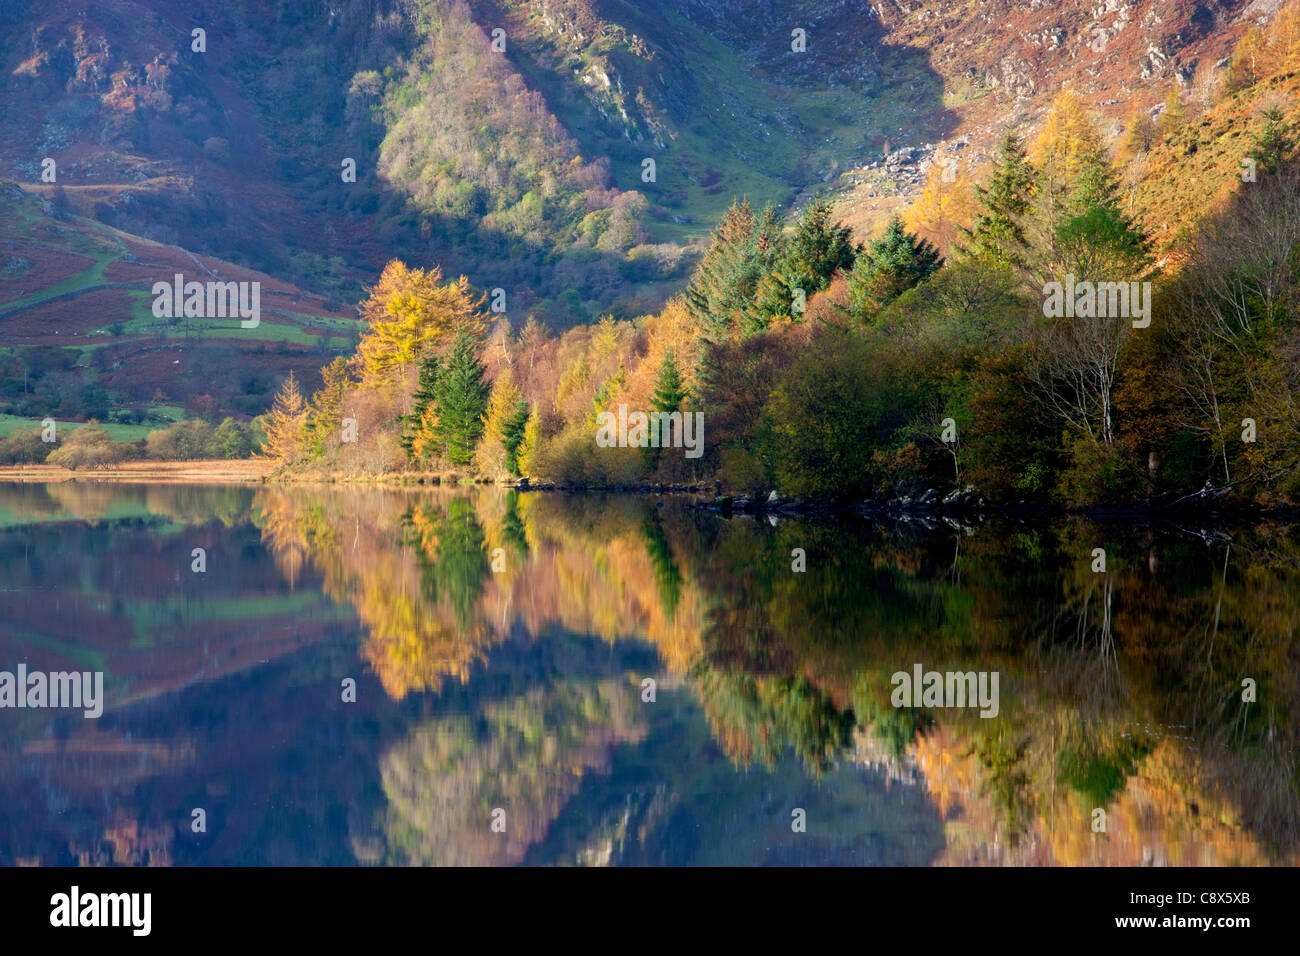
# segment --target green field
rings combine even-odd
[[[113,441],[132,442],[145,438],[149,432],[166,427],[158,423],[134,425],[109,423],[101,426]],[[0,413],[0,437],[5,437],[17,430],[24,429],[31,431],[40,430],[43,422],[39,419],[24,418]],[[65,434],[87,424],[82,422],[67,422],[56,420],[56,434]]]

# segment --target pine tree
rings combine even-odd
[[[723,219],[712,232],[709,246],[702,258],[686,294],[688,308],[699,323],[707,340],[716,341],[746,337],[747,331],[742,325],[743,315],[752,305],[756,290],[763,276],[771,272],[779,253],[779,227],[773,210],[768,207],[756,216],[745,199],[730,206]]]
[[[869,321],[876,312],[904,292],[922,282],[936,271],[943,261],[937,250],[927,241],[906,230],[900,218],[894,215],[881,237],[869,244],[859,256],[849,277],[849,313],[860,321]]]
[[[441,365],[437,356],[429,353],[421,363],[416,389],[413,395],[413,407],[411,413],[398,417],[404,428],[398,442],[411,458],[422,457],[415,452],[414,444],[421,427],[425,423],[426,411],[434,400],[436,386],[441,370]]]
[[[436,437],[448,460],[457,465],[467,465],[472,460],[476,445],[483,432],[483,416],[487,408],[489,388],[484,379],[485,370],[475,354],[474,340],[462,333],[457,338],[446,366],[436,381],[434,389],[438,420]]]
[[[686,392],[671,348],[666,353],[659,374],[651,401],[652,406],[655,411],[669,413],[679,410],[686,396]]]
[[[775,322],[796,320],[795,297],[795,285],[781,272],[772,272],[762,277],[755,291],[752,306],[746,308],[740,317],[738,327],[742,339],[769,330]],[[808,289],[804,288],[805,302]]]
[[[275,398],[271,409],[266,415],[263,427],[266,439],[262,449],[263,456],[285,464],[295,458],[302,440],[308,411],[294,374],[291,370]]]
[[[1280,109],[1274,107],[1269,109],[1263,114],[1266,121],[1264,129],[1254,138],[1254,145],[1249,155],[1256,161],[1258,173],[1268,173],[1276,170],[1295,151],[1295,141],[1291,134],[1291,127],[1285,122],[1284,115]]]
[[[857,251],[853,242],[851,228],[834,222],[832,203],[823,195],[817,195],[797,221],[794,233],[786,243],[777,270],[791,288],[802,289],[807,297],[825,288],[837,270],[852,268]]]
[[[1093,281],[1135,280],[1146,270],[1147,240],[1122,211],[1119,184],[1104,148],[1099,148],[1084,159],[1085,165],[1062,206],[1065,217],[1055,231],[1053,274],[1071,274]]]
[[[1015,265],[1022,262],[1028,244],[1021,221],[1029,209],[1035,183],[1035,174],[1022,141],[1012,132],[1007,132],[1000,145],[999,156],[995,162],[986,184],[976,187],[977,212],[972,227],[960,231],[967,237],[961,251],[972,257],[983,258],[1005,265]]]
[[[507,419],[501,426],[501,437],[506,453],[506,465],[508,473],[515,476],[521,475],[520,460],[520,448],[525,438],[526,430],[531,418],[528,404],[522,400],[517,403],[513,416]]]

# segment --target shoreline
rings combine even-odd
[[[1137,502],[1130,505],[1074,509],[1027,503],[993,504],[969,493],[946,498],[884,498],[835,504],[791,499],[761,500],[747,495],[728,492],[711,483],[589,486],[550,482],[509,481],[452,473],[396,472],[388,475],[322,474],[275,475],[276,463],[262,459],[214,459],[181,461],[131,461],[105,468],[73,469],[52,465],[0,466],[0,482],[41,484],[54,483],[144,483],[205,485],[262,484],[313,486],[345,486],[392,489],[498,487],[507,490],[578,495],[605,494],[688,499],[687,507],[727,516],[828,517],[855,515],[869,519],[979,521],[999,517],[1022,521],[1082,517],[1097,521],[1140,521],[1165,523],[1184,519],[1221,524],[1271,522],[1300,523],[1300,507],[1289,505],[1262,506],[1256,503],[1192,496],[1177,503]]]
[[[143,482],[190,484],[262,483],[274,466],[272,462],[253,459],[212,460],[187,461],[141,461],[125,462],[106,468],[83,468],[74,470],[59,466],[40,464],[21,466],[0,466],[0,480],[21,483],[107,482],[122,483]]]

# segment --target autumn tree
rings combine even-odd
[[[519,388],[515,384],[509,367],[502,369],[493,385],[486,411],[483,416],[483,439],[476,456],[480,472],[490,475],[504,472],[511,475],[519,474],[517,455],[528,416],[528,405],[524,402]]]
[[[322,454],[331,438],[338,440],[342,422],[344,403],[348,389],[353,386],[348,359],[340,356],[321,369],[323,385],[312,397],[305,427],[305,440],[313,455]]]
[[[122,462],[131,456],[132,449],[130,445],[113,441],[99,423],[91,422],[72,431],[46,459],[46,463],[75,470],[79,468],[101,468]]]
[[[409,268],[400,260],[392,260],[386,267],[360,308],[361,316],[368,325],[357,350],[363,386],[391,385],[399,382],[405,372],[427,353],[437,351],[461,333],[479,337],[486,329],[487,317],[480,309],[486,297],[472,295],[466,276],[443,284],[441,270],[436,266],[428,270]]]
[[[264,422],[265,441],[262,451],[263,456],[283,464],[296,458],[304,437],[304,429],[308,415],[308,409],[303,399],[296,376],[291,370],[276,396]]]
[[[904,221],[908,229],[927,239],[941,249],[954,249],[961,236],[966,235],[978,207],[966,164],[960,164],[955,157],[942,159],[937,158],[930,168],[920,196],[905,210]]]
[[[540,413],[536,402],[533,402],[528,414],[520,443],[517,449],[516,461],[517,473],[524,475],[530,475],[534,460],[541,441],[541,428]]]

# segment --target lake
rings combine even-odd
[[[1300,638],[1300,533],[1286,526],[1214,529],[1084,521],[874,524],[848,515],[823,521],[717,516],[672,497],[519,493],[495,488],[380,490],[341,487],[79,483],[0,485],[0,671],[103,673],[103,715],[91,719],[73,707],[0,707],[0,864],[173,865],[751,865],[1294,865],[1300,861]],[[997,706],[978,707],[976,687]]]

